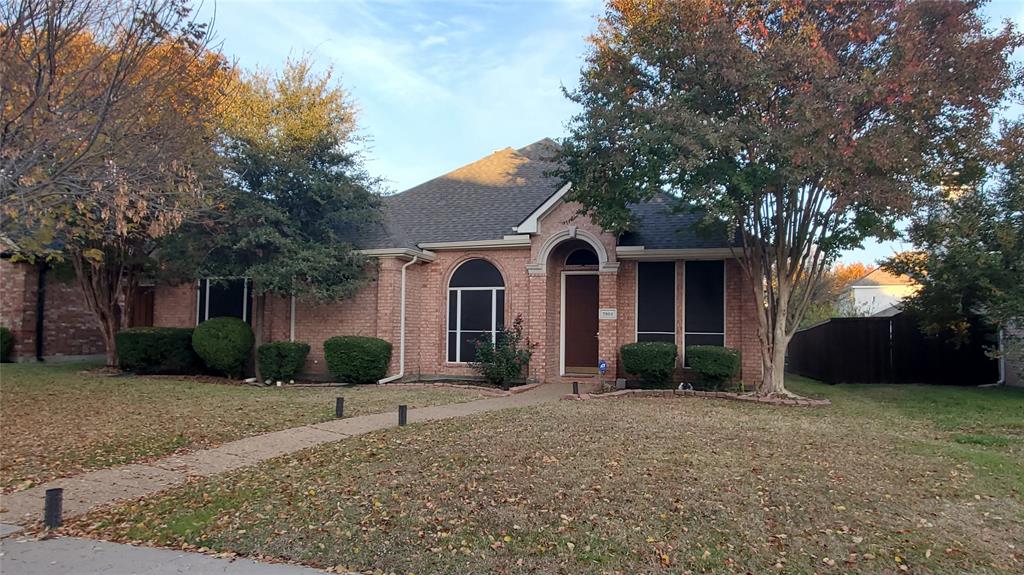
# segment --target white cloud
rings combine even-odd
[[[424,48],[437,45],[442,45],[447,43],[447,39],[445,36],[437,35],[430,35],[422,40],[419,45]]]

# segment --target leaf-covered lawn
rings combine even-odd
[[[323,446],[214,478],[193,482],[147,500],[96,512],[73,523],[68,530],[106,538],[274,557],[322,567],[402,573],[903,573],[1020,573],[1024,564],[1024,504],[1021,493],[1023,392],[906,388],[885,397],[801,381],[794,385],[803,392],[833,397],[830,408],[782,408],[694,398],[564,402],[387,430]],[[1008,438],[1003,444],[961,442],[964,434]],[[978,463],[980,456],[1001,458],[1002,472]],[[927,409],[907,408],[907,401],[932,405]],[[960,393],[964,401],[934,401]]]
[[[364,386],[355,388],[258,388],[250,386],[161,378],[95,376],[82,374],[83,364],[43,365],[1,364],[0,373],[0,484],[5,492],[54,478],[168,454],[177,450],[203,448],[247,436],[333,419],[335,396],[345,396],[345,417],[395,410],[400,403],[415,407],[467,401],[484,397],[479,392],[468,390]]]

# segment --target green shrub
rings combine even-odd
[[[533,344],[523,334],[523,319],[521,313],[515,318],[512,329],[504,329],[496,335],[496,342],[492,343],[488,335],[477,343],[476,354],[477,361],[471,364],[473,368],[487,379],[491,383],[506,389],[514,383],[522,382],[522,377],[527,368],[532,355]]]
[[[336,336],[324,341],[325,358],[328,369],[340,382],[358,384],[374,383],[385,377],[392,353],[392,346],[389,342],[377,338],[360,336]]]
[[[671,377],[675,370],[678,352],[675,344],[664,342],[639,342],[623,345],[620,350],[620,355],[624,371],[638,378],[647,386],[662,387],[671,385]]]
[[[254,342],[254,335],[249,325],[240,319],[231,317],[220,317],[207,320],[197,326],[192,335],[193,349],[210,369],[238,379],[242,376],[244,364],[252,349]]]
[[[689,365],[699,376],[698,388],[710,390],[720,390],[726,387],[740,372],[740,351],[735,349],[717,346],[688,346],[686,350],[686,358]]]
[[[9,328],[5,327],[0,327],[0,362],[10,362],[14,344],[14,339],[13,334]]]
[[[115,340],[121,369],[141,373],[155,373],[186,374],[200,371],[201,363],[192,346],[193,328],[147,327],[139,327],[124,330],[116,334]]]
[[[295,378],[302,368],[310,349],[309,344],[298,342],[272,342],[260,346],[257,351],[257,356],[262,377],[274,381],[289,381]]]

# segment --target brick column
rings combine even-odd
[[[527,331],[530,341],[535,344],[529,367],[529,376],[542,382],[546,379],[548,354],[547,329],[548,316],[547,312],[548,302],[547,276],[540,273],[530,272],[528,277],[529,291],[528,311],[524,315],[527,320]]]
[[[618,310],[618,320],[599,320],[599,337],[598,352],[599,358],[607,361],[608,367],[605,377],[606,384],[614,384],[614,380],[618,371],[619,332],[618,323],[623,317],[622,310]],[[619,273],[615,272],[600,272],[599,277],[599,309],[617,309],[618,301],[618,289]]]

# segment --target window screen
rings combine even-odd
[[[197,323],[216,317],[236,317],[251,323],[252,298],[251,287],[247,279],[239,278],[223,279],[201,279],[198,286],[198,304]]]
[[[685,328],[685,346],[698,345],[724,346],[725,307],[724,294],[724,261],[688,261],[685,270],[685,306],[684,310]]]
[[[477,343],[482,340],[494,342],[498,331],[502,330],[504,326],[505,289],[499,270],[486,260],[474,259],[463,263],[449,281],[448,297],[447,342],[447,360],[451,362],[471,362],[475,360]]]
[[[675,262],[639,262],[637,280],[637,341],[656,341],[675,342]]]

